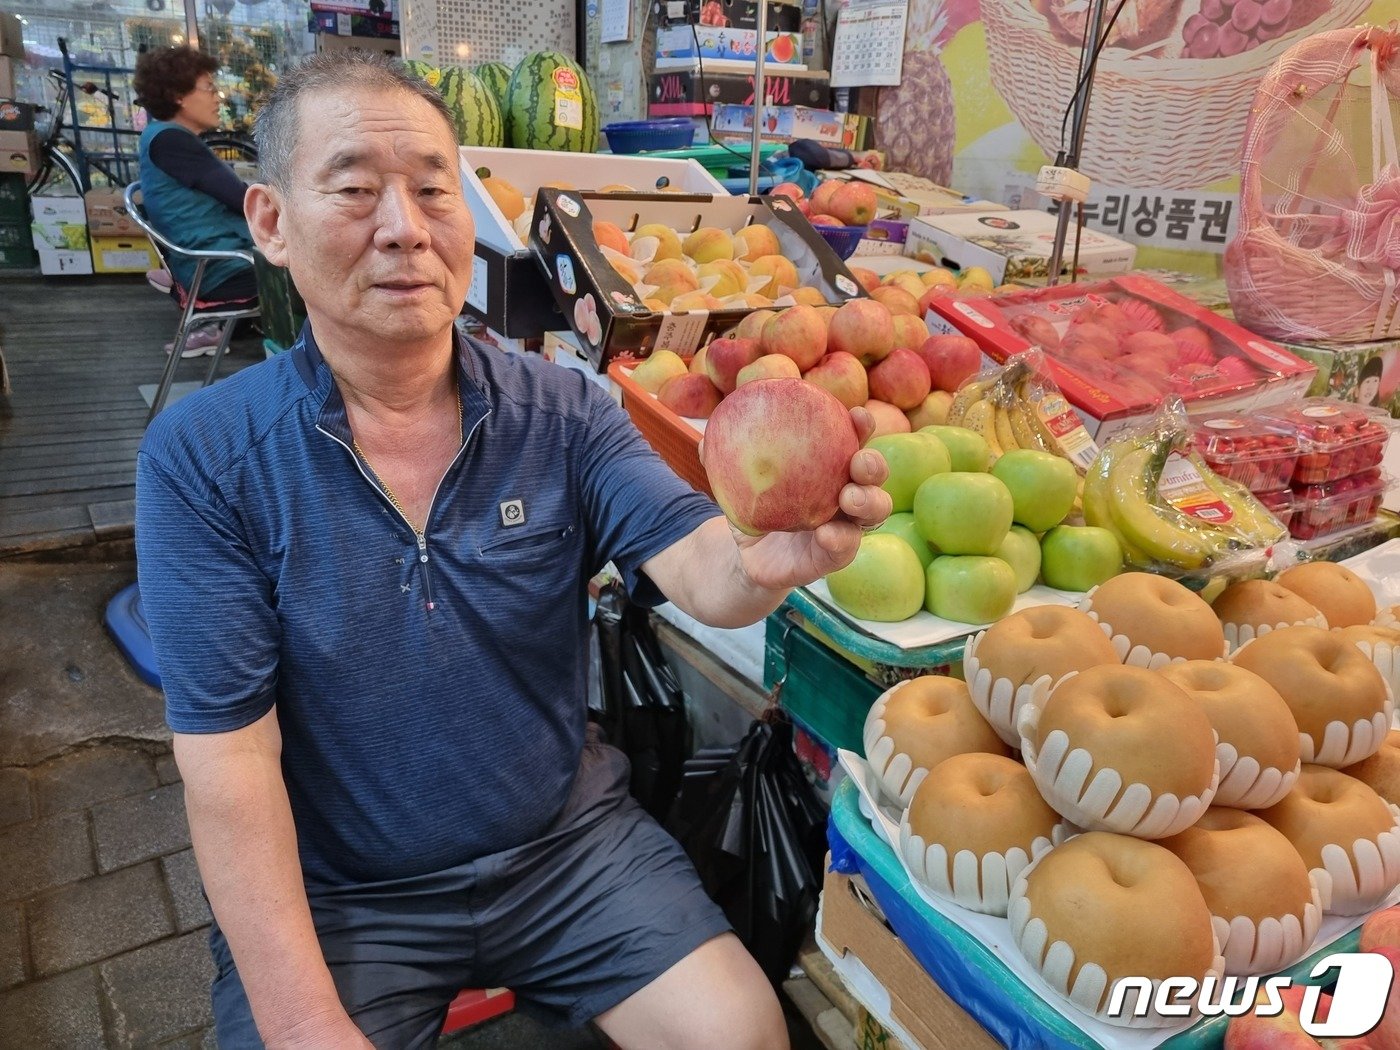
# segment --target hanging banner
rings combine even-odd
[[[1080,168],[1095,181],[1085,213],[1086,225],[1140,245],[1139,264],[1218,275],[1221,255],[1234,227],[1240,151],[1255,90],[1267,69],[1282,53],[1309,34],[1366,22],[1384,24],[1400,17],[1400,0],[1304,0],[1240,4],[1211,0],[1126,0],[1098,62]],[[1080,47],[1090,0],[910,0],[902,80],[898,87],[880,89],[876,135],[891,164],[964,192],[1025,209],[1051,206],[1034,191],[1036,172],[1067,144],[1072,130],[1066,112],[1079,77]],[[1108,15],[1120,5],[1108,0]]]

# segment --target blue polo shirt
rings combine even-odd
[[[282,763],[307,880],[334,884],[398,878],[446,868],[532,840],[548,826],[569,793],[584,739],[589,628],[586,583],[607,561],[615,562],[637,601],[663,601],[639,566],[719,511],[666,467],[608,395],[581,375],[531,356],[509,355],[471,340],[457,341],[464,444],[436,494],[422,544],[352,451],[345,405],[308,327],[292,350],[185,399],[155,418],[138,458],[136,534],[140,588],[164,686],[168,724],[180,734],[220,733],[246,726],[276,707],[283,740]]]

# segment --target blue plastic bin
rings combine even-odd
[[[696,127],[690,118],[670,118],[655,120],[610,123],[602,129],[613,154],[634,154],[647,151],[687,148],[692,144]]]

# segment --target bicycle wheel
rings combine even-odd
[[[82,177],[74,160],[57,144],[52,144],[44,149],[43,160],[35,176],[27,185],[29,196],[36,196],[53,186],[59,186],[66,182],[70,185],[68,195],[81,196],[85,191]]]
[[[238,161],[256,162],[258,158],[257,149],[251,140],[236,134],[225,132],[215,132],[200,137],[219,159],[227,162]]]

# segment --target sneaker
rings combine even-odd
[[[173,287],[173,279],[170,273],[163,268],[147,270],[145,276],[149,285],[160,292],[170,293]]]
[[[207,355],[213,355],[220,341],[220,331],[219,326],[206,326],[193,330],[187,338],[185,347],[181,354],[182,358],[190,358]],[[172,353],[174,348],[174,341],[165,344],[164,350],[167,354]]]

